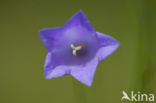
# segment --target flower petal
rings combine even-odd
[[[80,66],[71,70],[71,75],[76,79],[88,86],[91,86],[92,84],[93,79],[96,69],[98,62],[97,58],[95,56],[95,58],[91,60],[86,64]]]
[[[60,38],[63,31],[63,27],[57,27],[59,28],[54,28],[44,29],[39,31],[40,37],[43,43],[49,52],[50,51],[53,49],[57,42],[59,38]]]
[[[57,64],[53,58],[52,55],[52,53],[48,53],[46,57],[44,68],[45,78],[48,79],[59,77],[64,75],[69,74],[70,70],[69,72],[69,69],[64,66],[57,66]]]
[[[79,12],[74,15],[74,16],[69,19],[65,25],[65,26],[70,28],[71,27],[76,27],[80,26],[85,28],[90,31],[95,32],[89,21],[83,12],[80,10]]]
[[[113,38],[110,36],[103,34],[99,32],[95,32],[97,33],[98,40],[100,45],[100,47],[97,53],[99,62],[103,60],[112,53],[118,48],[120,44]]]

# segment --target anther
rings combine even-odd
[[[81,46],[76,46],[76,47],[72,44],[70,45],[73,50],[72,53],[74,53],[72,54],[76,56],[77,54],[75,53],[83,47]]]

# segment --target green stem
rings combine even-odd
[[[87,99],[85,90],[84,85],[80,84],[78,81],[73,78],[72,77],[73,87],[74,95],[75,99],[75,103],[87,103]]]

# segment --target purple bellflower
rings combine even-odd
[[[102,61],[103,60],[112,53],[118,48],[119,44],[115,39],[110,36],[95,31],[93,27],[91,25],[87,18],[81,10],[80,11],[70,18],[64,26],[64,27],[51,28],[45,29],[39,31],[40,37],[43,43],[48,51],[48,53],[46,57],[44,68],[45,78],[48,79],[59,77],[69,74],[73,76],[74,78],[88,86],[91,86],[98,62]]]

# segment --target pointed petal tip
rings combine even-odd
[[[98,54],[99,56],[98,57],[99,59],[98,59],[98,62],[102,62],[105,59],[118,49],[117,48],[121,45],[118,43],[113,45],[113,46],[108,46],[108,47],[106,47],[105,48],[101,50],[101,53]],[[103,53],[102,53],[103,52]]]
[[[79,12],[83,12],[81,8],[79,11]]]
[[[53,79],[45,76],[45,80],[46,80]]]
[[[116,49],[119,48],[120,44],[121,43],[117,42],[116,47]]]
[[[115,50],[120,46],[120,44],[116,39],[116,43],[114,44]]]
[[[44,71],[45,79],[48,80],[48,79],[52,79],[53,77],[50,72],[49,72],[45,70]]]
[[[100,42],[99,42],[101,46],[101,47],[98,52],[98,56],[99,60],[97,61],[101,62],[102,61],[114,52],[115,52],[120,45],[120,44],[117,40],[110,36],[99,32],[97,32],[97,36]]]
[[[92,85],[93,80],[87,80],[80,78],[79,78],[74,75],[70,74],[71,76],[77,80],[84,85],[85,85],[89,87],[93,86]]]
[[[116,44],[114,44],[115,48],[115,50],[113,51],[117,50],[118,47],[119,49],[120,44],[116,39]]]
[[[89,87],[90,87],[92,86],[92,82],[84,84]]]
[[[52,77],[50,77],[47,75],[45,75],[45,80],[52,79]]]
[[[43,33],[51,29],[54,29],[52,28],[43,28],[45,29],[41,29],[37,32],[42,33]]]
[[[81,8],[76,14],[83,14],[84,16],[84,13]]]
[[[47,30],[52,28],[44,28],[42,29],[41,29],[37,32],[40,32],[38,33],[43,32]]]
[[[74,14],[71,18],[76,18],[77,17],[82,18],[86,18],[86,17],[83,11],[80,9],[79,11]]]
[[[65,27],[68,28],[80,27],[85,29],[86,30],[91,32],[95,32],[95,31],[87,17],[83,12],[81,9],[73,15],[65,24]]]
[[[84,66],[76,68],[73,70],[71,72],[72,77],[73,77],[79,81],[80,82],[89,87],[91,87],[94,79],[94,75],[96,71],[96,68],[98,64],[98,58],[95,58],[93,59]]]
[[[44,35],[44,33],[48,30],[46,29],[42,29],[38,31],[40,36]]]
[[[38,32],[40,36],[43,30],[42,29],[38,31]]]
[[[83,84],[89,87],[93,86],[92,85],[92,81],[88,81],[86,82],[82,82]]]

